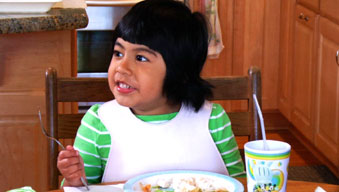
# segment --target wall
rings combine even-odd
[[[279,52],[280,18],[280,0],[272,0],[268,1],[260,0],[218,0],[218,12],[221,25],[223,42],[225,47],[218,59],[208,59],[202,74],[204,76],[239,75],[243,75],[247,74],[247,70],[250,66],[255,65],[261,67],[262,71],[263,111],[277,110],[278,90]],[[224,104],[230,110],[235,110],[246,107],[244,103]],[[193,3],[195,11],[199,8],[199,0],[194,0]]]

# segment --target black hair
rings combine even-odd
[[[209,36],[207,24],[205,18],[201,13],[197,12],[192,13],[190,9],[183,3],[173,0],[146,0],[140,2],[131,8],[128,13],[124,16],[115,29],[114,43],[118,37],[131,43],[145,45],[161,54],[166,65],[166,73],[163,88],[163,93],[171,104],[177,104],[182,103],[186,105],[191,106],[198,112],[205,100],[212,96],[211,85],[200,77],[200,74],[207,57]]]

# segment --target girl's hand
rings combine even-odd
[[[68,145],[65,150],[60,151],[57,161],[57,166],[60,172],[64,177],[65,179],[63,187],[64,186],[81,186],[83,185],[80,178],[82,177],[86,178],[84,168],[84,163],[78,151],[73,148],[72,146]]]

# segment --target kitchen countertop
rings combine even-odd
[[[86,27],[88,23],[88,17],[85,8],[83,6],[79,8],[69,7],[54,7],[45,13],[22,13],[14,14],[4,13],[0,13],[0,34],[23,33],[30,32],[45,31],[64,30],[68,30],[82,28]]]

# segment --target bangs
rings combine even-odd
[[[127,26],[125,23],[118,26],[116,33],[117,33],[117,38],[119,37],[126,41],[131,42],[129,43],[144,45],[155,51],[160,52],[161,52],[161,47],[160,45],[164,43],[164,39],[166,39],[161,35],[159,34],[163,33],[158,29],[159,30],[156,29],[158,28],[150,29],[154,27],[149,27],[143,28],[144,25],[141,21],[137,21],[139,22],[135,24],[133,23],[127,23]]]
[[[138,4],[130,9],[129,14],[125,15],[119,23],[116,28],[116,36],[121,38],[131,43],[145,45],[154,50],[161,53],[167,52],[164,49],[164,45],[167,45],[167,48],[173,48],[173,46],[177,47],[175,42],[183,38],[181,34],[177,30],[187,31],[187,22],[184,22],[185,18],[189,18],[191,14],[190,10],[179,2],[174,3],[170,1],[154,0],[156,1],[145,1]],[[179,12],[176,10],[184,8],[185,12]],[[171,9],[166,5],[170,2],[172,5]]]
[[[162,26],[167,24],[166,20],[161,23],[156,19],[152,18],[160,18],[152,11],[143,10],[142,12],[138,11],[134,11],[134,15],[126,15],[117,26],[115,30],[116,38],[120,37],[124,40],[134,44],[138,44],[145,45],[154,50],[161,53],[161,45],[168,42],[172,37],[167,33],[169,32],[162,30],[165,28]]]

